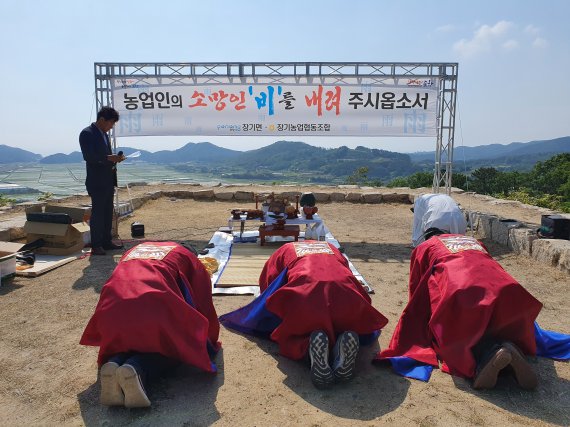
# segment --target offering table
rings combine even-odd
[[[265,238],[268,236],[280,236],[285,237],[289,236],[294,237],[294,241],[298,241],[300,230],[299,225],[284,225],[283,228],[272,225],[261,225],[259,228],[260,244],[262,247],[265,243]]]

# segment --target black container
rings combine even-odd
[[[131,225],[131,236],[134,238],[140,237],[144,237],[144,224],[143,224],[139,222],[133,222]]]
[[[542,215],[541,220],[541,226],[539,229],[539,235],[544,238],[557,239],[561,239],[570,240],[570,219],[559,215]]]
[[[66,213],[44,212],[27,212],[26,215],[26,220],[33,222],[51,223],[62,224],[72,224],[72,219],[70,215]]]

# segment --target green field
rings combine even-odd
[[[85,192],[85,163],[78,164],[20,165],[3,165],[0,169],[0,184],[15,184],[37,190],[41,193],[10,194],[5,196],[20,201],[35,200],[44,193],[49,193],[61,197]],[[203,174],[182,173],[167,166],[137,162],[119,164],[118,173],[119,186],[132,183],[178,182],[191,183],[201,183],[206,184],[219,181],[216,177]]]

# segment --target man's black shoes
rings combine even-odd
[[[119,245],[112,242],[111,243],[105,244],[103,245],[103,249],[106,250],[114,250],[123,249],[123,245]]]
[[[91,255],[106,255],[106,254],[105,250],[101,247],[92,247],[91,251]]]
[[[106,250],[115,250],[124,249],[123,245],[119,245],[112,242],[111,242],[98,247],[92,247],[91,252],[92,255],[106,255]]]

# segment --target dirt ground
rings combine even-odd
[[[390,320],[376,344],[362,349],[359,355],[356,379],[323,392],[312,387],[307,366],[280,356],[274,343],[237,334],[222,327],[220,338],[224,346],[215,359],[219,369],[218,375],[203,373],[189,367],[178,368],[175,375],[152,385],[148,391],[153,406],[148,409],[107,408],[98,404],[99,390],[96,360],[97,348],[79,346],[79,338],[97,303],[102,286],[113,270],[115,263],[112,255],[79,259],[37,278],[18,278],[0,287],[0,425],[173,426],[208,425],[235,426],[301,425],[305,426],[400,425],[436,426],[455,425],[570,425],[570,364],[539,358],[531,360],[541,382],[534,392],[521,391],[509,378],[501,379],[496,389],[489,391],[474,391],[466,380],[435,370],[428,384],[395,375],[389,368],[370,364],[374,353],[386,346],[407,300],[412,215],[409,204],[359,205],[344,203],[321,204],[319,213],[359,271],[374,289],[372,304]],[[188,240],[199,249],[203,248],[218,227],[225,225],[235,202],[206,202],[162,198],[148,203],[119,225],[119,233],[130,245],[130,222],[139,220],[145,224],[146,240]],[[493,255],[509,273],[545,305],[538,319],[543,328],[570,334],[570,276],[492,243],[485,242]],[[516,219],[540,221],[540,213],[514,205],[493,205],[473,197],[462,195],[457,197],[464,207]],[[252,296],[214,296],[214,303],[219,316],[251,301]],[[132,192],[145,192],[150,188],[141,187]]]

